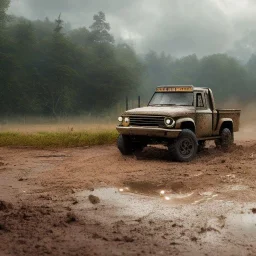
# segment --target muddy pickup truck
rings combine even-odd
[[[208,88],[189,86],[171,86],[158,86],[147,107],[145,107],[128,110],[123,115],[118,118],[119,124],[116,129],[120,133],[117,144],[120,151],[123,155],[128,155],[141,150],[149,144],[164,144],[169,150],[171,159],[183,162],[191,161],[196,155],[198,151],[204,147],[207,140],[214,140],[216,146],[226,148],[233,144],[234,140],[234,135],[239,129],[240,110],[232,109],[216,109],[212,90]]]

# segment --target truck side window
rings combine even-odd
[[[197,93],[196,96],[196,107],[200,107],[198,108],[204,107],[204,105],[203,98],[201,93]]]

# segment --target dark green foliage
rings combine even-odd
[[[109,33],[110,29],[110,24],[106,22],[105,14],[102,12],[97,13],[99,14],[94,15],[93,20],[94,18],[94,22],[90,27],[91,31],[91,35],[90,37],[93,42],[98,43],[114,43],[114,39],[112,35]]]
[[[116,44],[110,32],[110,25],[106,20],[105,13],[101,12],[93,16],[93,24],[88,28],[84,27],[72,30],[69,24],[65,24],[60,15],[53,23],[47,18],[43,21],[31,21],[6,14],[10,0],[0,0],[0,115],[19,115],[23,114],[59,116],[84,113],[101,113],[102,115],[118,104],[124,105],[125,96],[129,96],[135,100],[140,93],[143,102],[148,100],[157,86],[163,84],[192,84],[196,86],[210,86],[214,91],[217,99],[222,100],[235,96],[241,99],[251,99],[255,98],[256,68],[256,58],[254,54],[245,66],[235,59],[224,54],[217,54],[198,59],[196,55],[192,55],[176,59],[164,53],[158,54],[152,51],[146,54],[144,58],[139,58],[133,48],[125,43]]]
[[[11,17],[8,23],[0,23],[5,31],[0,50],[0,114],[4,115],[27,114],[39,114],[56,116],[83,113],[104,112],[116,105],[119,100],[136,89],[139,85],[140,76],[138,72],[141,66],[133,49],[128,46],[114,45],[114,39],[110,32],[110,25],[107,23],[104,12],[100,12],[94,16],[94,22],[88,31],[86,27],[69,31],[65,31],[66,26],[60,16],[53,23],[47,18],[43,21],[29,21],[24,18]],[[1,2],[0,8],[1,20],[5,19],[8,5]]]
[[[1,0],[0,3],[0,31],[3,28],[7,20],[7,16],[6,12],[10,4],[10,0]]]

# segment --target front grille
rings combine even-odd
[[[165,117],[161,116],[139,116],[135,115],[137,116],[130,116],[130,125],[133,126],[148,126],[163,127],[165,125],[164,121]]]

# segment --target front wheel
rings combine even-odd
[[[129,136],[121,135],[120,134],[117,141],[117,145],[120,152],[124,155],[131,155],[133,151],[132,144],[131,140]]]
[[[172,158],[177,161],[182,162],[188,162],[192,160],[196,155],[198,150],[198,142],[195,133],[190,130],[186,129],[182,130],[182,131],[179,136],[168,148]]]

